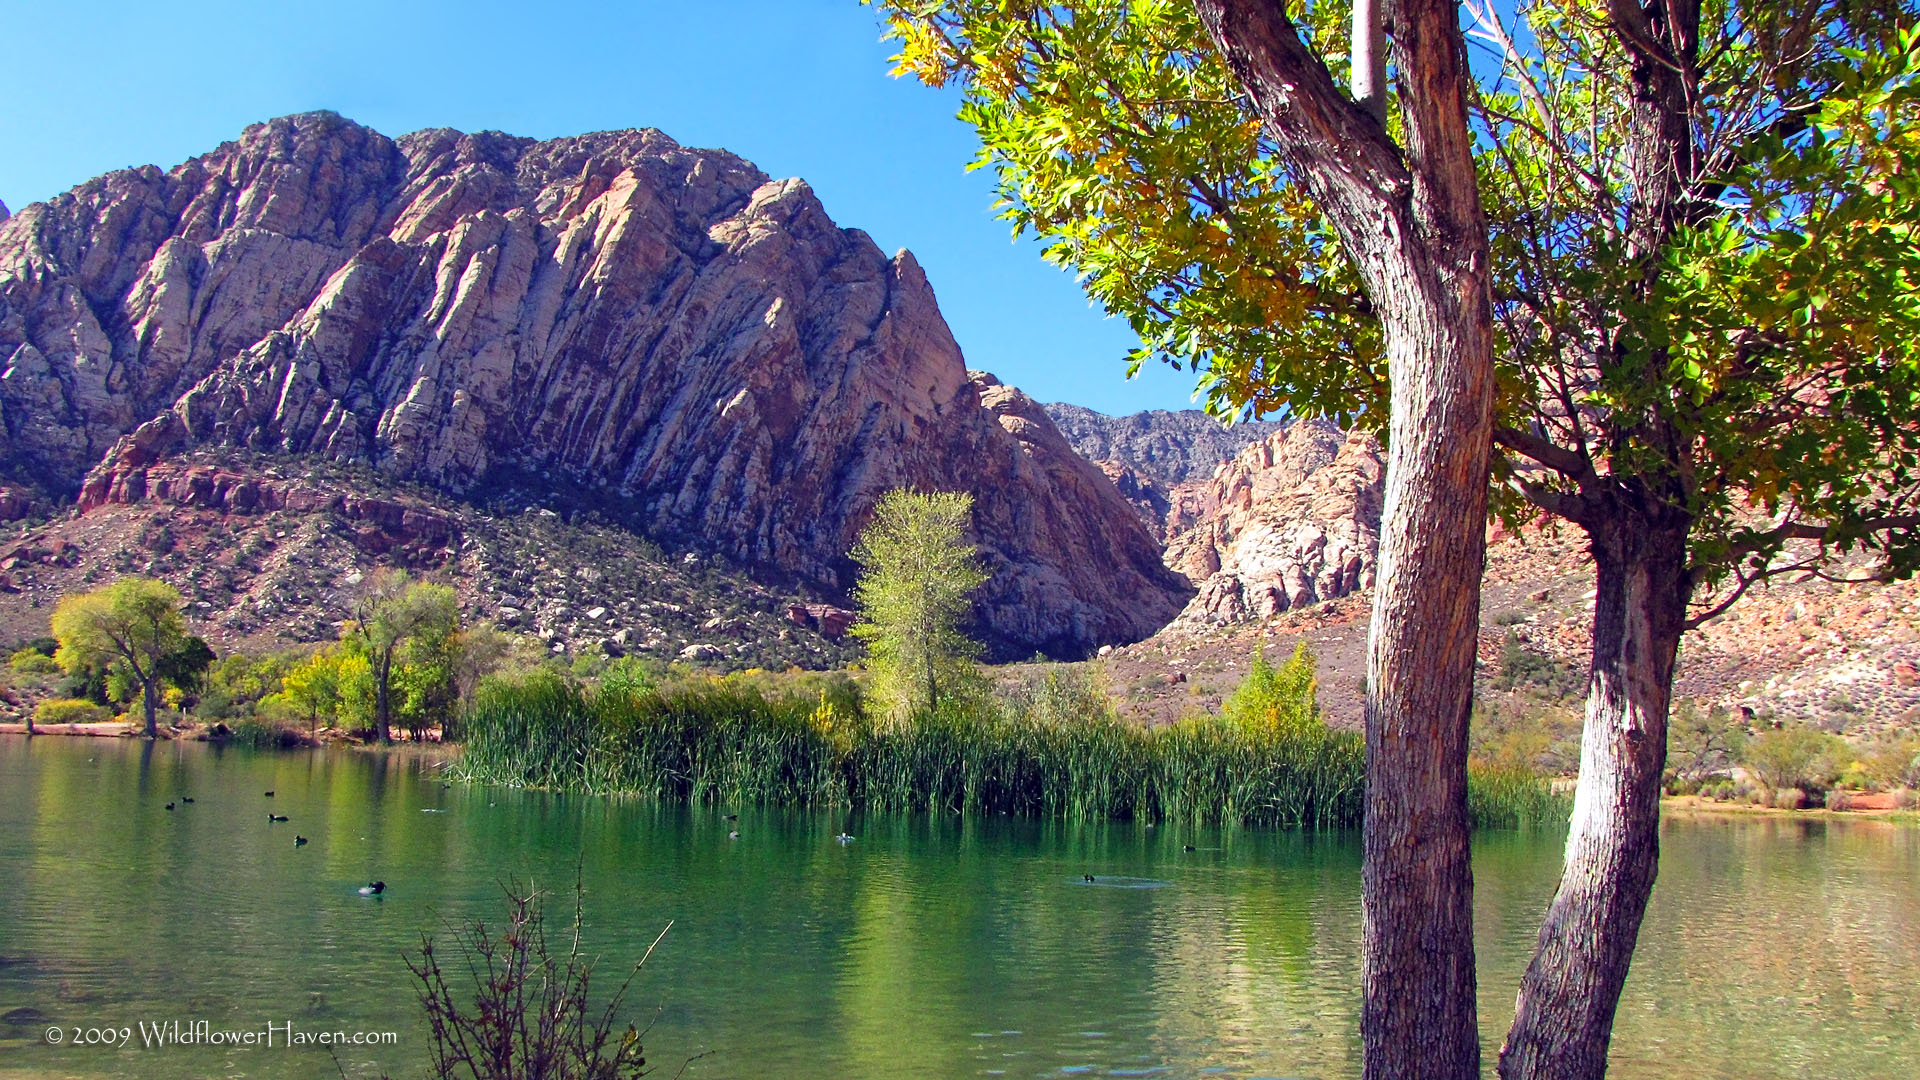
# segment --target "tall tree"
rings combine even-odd
[[[1382,86],[1364,103],[1346,95],[1320,49],[1271,0],[1199,0],[1197,11],[1177,2],[1005,5],[986,0],[894,4],[893,27],[904,43],[900,67],[937,83],[964,75],[970,92],[967,117],[981,127],[989,159],[1008,168],[1016,219],[1058,237],[1053,257],[1071,263],[1088,250],[1095,296],[1115,301],[1155,347],[1243,358],[1240,371],[1220,364],[1212,401],[1257,409],[1289,401],[1315,412],[1385,404],[1388,462],[1368,659],[1362,1034],[1368,1078],[1471,1077],[1479,1075],[1465,765],[1485,535],[1494,379],[1488,232],[1479,199],[1467,105],[1471,81],[1455,4],[1442,0],[1400,0],[1388,49],[1376,38],[1360,44],[1392,62],[1400,109],[1389,117]],[[1326,325],[1296,325],[1312,306],[1367,317],[1375,325],[1351,340],[1359,371],[1288,351],[1289,344],[1330,340]],[[1210,134],[1225,136],[1226,151],[1258,149],[1261,173],[1223,190],[1208,181],[1245,165],[1213,150]],[[1241,236],[1236,200],[1267,208]],[[1205,69],[1184,61],[1199,40],[1216,45]],[[1200,125],[1167,122],[1185,101],[1199,105]],[[1146,204],[1123,220],[1107,214],[1109,198]],[[1133,134],[1167,132],[1166,150],[1134,142]],[[1216,350],[1215,328],[1246,352]],[[1107,171],[1135,172],[1111,187]],[[1257,325],[1233,316],[1258,311]]]
[[[157,737],[157,712],[162,695],[163,667],[188,644],[181,594],[169,584],[144,577],[126,577],[90,592],[70,595],[60,599],[51,620],[51,631],[60,644],[55,658],[70,674],[115,665],[121,667],[141,687],[145,736]]]
[[[881,497],[851,556],[863,568],[854,590],[860,616],[851,632],[870,644],[871,696],[888,717],[899,723],[919,711],[931,712],[973,687],[980,648],[960,628],[971,612],[970,594],[989,578],[972,545],[963,542],[972,516],[972,495],[965,493],[922,493],[897,488]]]
[[[356,605],[356,620],[347,635],[365,655],[370,670],[374,700],[374,731],[381,744],[391,742],[395,664],[404,648],[438,648],[459,629],[457,595],[447,586],[413,580],[403,571],[382,569],[371,577],[368,588]]]
[[[1597,1076],[1657,860],[1656,813],[1677,640],[1771,573],[1820,569],[1832,555],[1872,548],[1883,576],[1913,569],[1920,402],[1914,77],[1914,4],[1533,0],[1514,15],[1526,32],[1511,35],[1493,7],[1469,9],[1474,38],[1492,52],[1483,80],[1465,87],[1493,294],[1498,510],[1516,520],[1556,514],[1590,533],[1598,574],[1586,740],[1566,877],[1546,921],[1501,1067],[1508,1076]],[[1374,131],[1323,101],[1345,69],[1359,110],[1379,109],[1376,24],[1392,24],[1391,69],[1401,108],[1385,112],[1409,160],[1432,161],[1435,107],[1456,89],[1419,58],[1454,33],[1457,8],[1308,2],[1284,28],[1276,4],[1099,1],[1019,7],[958,1],[895,5],[901,69],[934,81],[965,78],[963,117],[978,128],[1009,218],[1047,239],[1047,258],[1078,271],[1093,296],[1141,332],[1134,366],[1157,356],[1196,368],[1210,408],[1224,414],[1285,408],[1399,430],[1405,366],[1380,370],[1395,298],[1377,290],[1345,212],[1313,179],[1318,168],[1351,185],[1378,175],[1363,151]],[[1283,108],[1333,116],[1319,158],[1292,144]],[[1373,227],[1388,240],[1404,234],[1402,220],[1383,213]],[[1435,198],[1408,183],[1416,209]],[[1454,1075],[1464,1055],[1434,1065]]]
[[[1592,661],[1580,774],[1565,871],[1522,986],[1500,1065],[1506,1078],[1602,1076],[1614,1015],[1657,869],[1659,800],[1674,672],[1681,636],[1775,573],[1827,567],[1835,554],[1873,548],[1879,577],[1911,572],[1920,493],[1920,251],[1913,242],[1920,219],[1920,103],[1912,83],[1920,72],[1913,4],[1860,5],[1840,0],[1592,5],[1552,0],[1520,9],[1533,50],[1519,48],[1494,7],[1474,10],[1476,34],[1497,52],[1504,74],[1475,101],[1489,140],[1481,171],[1494,206],[1505,382],[1516,390],[1503,405],[1500,470],[1516,517],[1533,508],[1573,521],[1588,534],[1596,571]]]

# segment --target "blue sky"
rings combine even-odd
[[[233,137],[249,122],[324,107],[391,135],[436,126],[550,137],[614,128],[657,127],[685,145],[729,148],[776,177],[804,176],[840,225],[865,229],[885,251],[909,247],[924,265],[970,366],[989,369],[1044,401],[1071,401],[1108,412],[1190,407],[1191,376],[1159,365],[1129,383],[1122,356],[1137,341],[1125,325],[1092,308],[1070,276],[1041,262],[1035,243],[1011,243],[1008,225],[993,218],[990,174],[963,171],[976,146],[971,129],[954,118],[958,96],[890,77],[876,13],[852,0],[730,0],[669,4],[641,0],[549,3],[179,0],[171,4],[0,0],[9,44],[0,121],[0,199],[16,210],[111,169],[152,163],[167,168]]]

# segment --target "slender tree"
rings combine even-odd
[[[1566,877],[1546,920],[1501,1062],[1505,1076],[1597,1077],[1657,861],[1658,794],[1679,636],[1777,572],[1828,572],[1833,556],[1868,552],[1880,577],[1913,570],[1920,411],[1916,150],[1914,4],[1532,0],[1513,9],[1468,6],[1468,26],[1490,60],[1464,88],[1484,221],[1454,215],[1437,234],[1476,229],[1490,266],[1496,384],[1495,508],[1516,521],[1556,514],[1590,534],[1598,576],[1586,735]],[[1432,117],[1461,78],[1457,6],[1295,5],[1174,1],[1013,6],[957,1],[894,6],[902,69],[937,82],[958,76],[1011,219],[1048,240],[1048,258],[1078,271],[1091,294],[1141,332],[1134,366],[1158,356],[1194,366],[1215,412],[1326,414],[1382,428],[1401,451],[1402,393],[1446,393],[1433,379],[1412,388],[1389,356],[1396,295],[1377,288],[1368,254],[1407,234],[1403,219],[1382,212],[1359,238],[1335,188],[1387,177],[1419,207],[1436,199],[1367,156],[1380,137],[1351,113],[1386,111],[1385,133],[1415,170],[1430,167],[1460,129]],[[1375,998],[1374,841],[1387,817],[1369,817],[1369,986],[1362,1027],[1383,1008],[1422,1018],[1428,997]],[[1320,117],[1321,154],[1296,145],[1286,111]],[[1465,1053],[1432,1057],[1395,1075],[1462,1074]],[[1327,101],[1344,70],[1353,88],[1347,111]],[[1405,611],[1377,596],[1376,629]],[[1369,1072],[1386,1036],[1369,1026]],[[1377,71],[1385,31],[1390,82]],[[1385,531],[1383,572],[1399,541]],[[1425,1053],[1415,1037],[1393,1059]],[[1457,1012],[1440,1025],[1465,1038]]]
[[[458,596],[447,586],[412,580],[403,570],[377,570],[356,606],[356,619],[347,634],[367,658],[373,690],[375,737],[382,743],[391,742],[392,703],[396,661],[407,646],[436,648],[458,630]]]
[[[144,577],[126,577],[99,589],[61,598],[51,619],[51,631],[60,644],[55,659],[71,674],[112,665],[120,666],[140,686],[144,715],[144,734],[149,738],[157,737],[157,715],[165,664],[179,653],[188,642],[181,594],[170,585]]]
[[[989,577],[964,535],[971,523],[972,496],[965,493],[918,493],[898,488],[882,496],[851,554],[862,570],[853,592],[861,615],[851,632],[870,644],[871,696],[887,716],[899,723],[918,711],[935,712],[944,702],[967,693],[977,679],[978,646],[960,628],[971,613],[970,595]]]

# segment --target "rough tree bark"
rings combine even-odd
[[[1479,1076],[1466,797],[1466,758],[1484,546],[1493,377],[1487,229],[1477,193],[1466,106],[1469,75],[1456,5],[1444,0],[1404,0],[1396,6],[1391,54],[1400,84],[1406,147],[1396,146],[1369,107],[1347,98],[1272,0],[1198,0],[1208,32],[1267,124],[1267,130],[1353,256],[1382,324],[1392,385],[1386,487],[1370,643],[1366,727],[1368,787],[1365,830],[1362,1035],[1368,1079],[1467,1078]]]
[[[1499,1069],[1504,1080],[1579,1080],[1604,1077],[1613,1019],[1657,870],[1659,812],[1672,675],[1692,589],[1685,542],[1691,523],[1683,510],[1641,493],[1618,489],[1590,493],[1583,499],[1597,578],[1593,632],[1593,662],[1577,787],[1563,878],[1541,929],[1537,950],[1521,983],[1514,1023],[1501,1053]]]
[[[1500,1053],[1502,1080],[1598,1080],[1605,1075],[1612,1024],[1657,871],[1659,818],[1672,678],[1694,584],[1687,553],[1693,480],[1684,437],[1652,412],[1635,425],[1623,424],[1615,440],[1662,448],[1663,462],[1629,484],[1585,467],[1566,515],[1587,530],[1596,567],[1593,651],[1580,769],[1563,876],[1518,995],[1515,1019]],[[1627,220],[1627,260],[1642,267],[1641,293],[1656,283],[1659,253],[1677,229],[1699,215],[1703,205],[1692,198],[1700,169],[1693,137],[1691,108],[1698,96],[1700,4],[1695,0],[1608,0],[1610,27],[1632,60],[1631,128],[1627,142],[1632,197]],[[1622,358],[1641,343],[1614,341],[1615,357]],[[1665,369],[1663,353],[1654,349],[1651,367]]]

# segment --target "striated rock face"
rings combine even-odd
[[[1160,484],[1204,483],[1210,479],[1217,465],[1285,426],[1285,421],[1242,422],[1229,427],[1200,410],[1149,410],[1125,416],[1110,416],[1080,406],[1055,403],[1044,408],[1077,452],[1092,461],[1115,461]]]
[[[1196,494],[1189,509],[1199,517],[1195,525],[1169,538],[1166,563],[1198,584],[1198,593],[1179,617],[1182,623],[1221,624],[1263,617],[1354,592],[1372,585],[1383,494],[1384,464],[1375,440],[1363,434],[1344,436],[1331,424],[1317,421],[1294,424],[1265,438],[1219,468],[1204,491]]]
[[[1185,584],[1161,566],[1155,541],[1112,487],[1074,455],[1043,412],[1018,392],[969,376],[921,269],[905,251],[887,259],[863,232],[836,227],[803,181],[774,181],[734,155],[683,148],[657,131],[608,132],[545,142],[432,129],[393,140],[328,113],[277,119],[167,173],[152,167],[109,174],[0,222],[0,471],[44,492],[71,497],[95,468],[109,489],[188,447],[211,444],[366,462],[390,476],[476,496],[509,479],[589,490],[614,502],[629,521],[660,535],[694,538],[745,564],[843,589],[851,582],[846,553],[877,496],[894,486],[973,491],[981,550],[994,571],[979,608],[1000,648],[1071,653],[1152,633],[1185,602]]]

